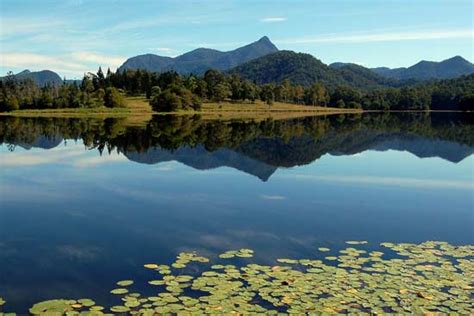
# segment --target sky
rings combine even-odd
[[[13,71],[50,69],[67,78],[81,78],[85,72],[94,71],[100,66],[114,70],[129,57],[147,53],[169,56],[176,56],[199,47],[204,47],[227,51],[257,40],[266,34],[279,49],[308,53],[328,64],[334,62],[353,62],[368,67],[388,66],[392,68],[410,66],[421,60],[439,61],[459,55],[473,62],[474,18],[474,0],[309,0],[148,0],[125,1],[121,0],[41,0],[0,0],[0,50],[1,54],[0,75]]]

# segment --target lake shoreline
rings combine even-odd
[[[320,106],[314,106],[280,102],[274,102],[271,106],[261,101],[249,102],[242,102],[226,101],[218,103],[216,102],[207,102],[202,104],[201,110],[197,111],[193,110],[189,110],[169,112],[159,112],[153,111],[147,99],[143,96],[130,96],[125,98],[125,108],[109,108],[105,107],[91,108],[36,109],[30,109],[18,110],[10,112],[0,112],[0,116],[29,117],[53,117],[76,118],[124,118],[128,117],[150,119],[154,115],[200,115],[207,119],[263,119],[267,118],[278,119],[288,119],[302,117],[325,115],[352,114],[384,112],[391,113],[435,113],[440,112],[455,113],[459,112],[472,113],[464,111],[438,110],[390,110],[386,111],[376,110],[367,110],[351,108],[340,108]]]
[[[139,117],[151,119],[152,115],[200,115],[209,119],[260,119],[264,118],[283,119],[320,115],[345,114],[353,114],[362,113],[364,110],[356,109],[343,109],[328,107],[310,106],[276,102],[272,105],[268,105],[262,102],[248,103],[236,103],[232,102],[212,103],[204,103],[200,111],[188,110],[190,111],[159,112],[153,111],[147,102],[145,98],[137,97],[131,97],[126,99],[126,108],[108,108],[104,107],[87,109],[83,108],[47,109],[28,109],[9,112],[0,112],[0,116],[27,117],[59,117],[80,118],[84,117],[97,118],[112,118]]]

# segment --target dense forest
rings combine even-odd
[[[318,81],[328,87],[333,87],[347,85],[363,89],[388,85],[395,84],[395,81],[388,79],[373,72],[366,68],[356,65],[345,65],[341,67],[329,67],[320,60],[309,54],[292,52],[293,51],[280,51],[248,62],[229,70],[229,73],[238,75],[244,78],[255,82],[259,84],[272,83],[281,83],[285,80],[289,80],[291,83],[304,86],[308,86]]]
[[[57,109],[66,108],[125,107],[124,95],[145,95],[154,111],[163,112],[192,109],[200,110],[202,102],[212,102],[233,101],[237,107],[239,102],[252,102],[260,100],[270,105],[275,101],[313,106],[328,106],[340,108],[360,108],[370,110],[472,110],[474,105],[474,75],[465,76],[455,79],[434,81],[398,87],[379,86],[371,89],[361,89],[350,85],[328,84],[316,80],[305,85],[295,84],[287,78],[275,83],[259,84],[235,74],[223,73],[217,70],[207,70],[203,76],[181,75],[175,72],[154,73],[141,70],[126,70],[114,73],[108,70],[105,75],[100,67],[98,73],[87,73],[80,84],[65,82],[61,85],[46,85],[40,88],[30,79],[20,80],[10,74],[0,81],[0,111],[9,111],[21,109]],[[356,69],[346,70],[346,78],[350,78],[350,71],[360,71]]]

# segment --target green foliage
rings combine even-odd
[[[344,66],[337,68],[324,68],[325,65],[311,57],[299,53],[296,59],[293,52],[283,52],[271,61],[280,60],[277,67],[288,68],[301,67],[301,71],[308,71],[318,75],[305,77],[304,84],[295,84],[294,76],[290,75],[282,77],[260,64],[253,70],[265,77],[268,70],[270,78],[255,81],[266,82],[273,78],[270,82],[260,85],[241,77],[235,73],[227,75],[217,70],[208,70],[202,78],[192,75],[182,76],[172,71],[159,74],[138,70],[112,73],[109,69],[105,77],[100,68],[96,75],[91,73],[85,75],[79,87],[75,84],[68,84],[39,87],[31,80],[19,80],[12,74],[0,80],[0,111],[24,109],[92,108],[104,105],[108,107],[125,107],[121,92],[130,95],[146,95],[154,109],[158,111],[171,111],[191,109],[200,110],[202,101],[222,102],[228,100],[239,102],[261,100],[266,103],[281,102],[319,106],[328,106],[343,108],[359,108],[370,110],[473,110],[474,74],[455,79],[436,81],[406,86],[400,88],[375,85],[370,89],[356,88],[352,81],[346,73],[344,80],[335,80],[334,71],[366,72],[355,65]],[[311,70],[312,65],[319,68],[319,72]],[[286,65],[287,58],[293,61]],[[308,58],[312,58],[308,65]]]
[[[275,94],[274,92],[275,88],[274,84],[266,84],[261,87],[260,97],[262,101],[266,102],[268,105],[272,105],[275,99]]]
[[[164,91],[159,94],[154,96],[150,102],[151,106],[152,106],[154,111],[161,112],[169,112],[181,110],[186,110],[191,109],[198,110],[201,106],[201,102],[197,96],[193,95],[191,91],[184,87],[176,84],[173,84],[168,86]]]
[[[321,105],[326,106],[329,102],[330,101],[330,97],[328,92],[324,86],[320,83],[316,83],[312,85],[306,90],[305,99],[306,104],[309,104],[314,106],[317,105]]]
[[[105,91],[104,100],[104,104],[106,107],[115,108],[120,108],[125,107],[125,105],[123,97],[117,89],[113,87],[107,87]]]
[[[9,112],[10,111],[18,110],[19,108],[19,103],[17,98],[13,95],[14,96],[7,96],[0,105],[0,110],[3,111]]]
[[[381,86],[389,83],[389,80],[372,72],[368,69],[359,66],[340,69],[335,69],[328,66],[309,54],[297,53],[290,51],[280,51],[253,60],[229,70],[229,74],[235,74],[259,84],[272,83],[282,83],[285,79],[296,85],[309,86],[316,82],[320,82],[326,86],[333,87],[340,85],[349,85],[364,88]]]

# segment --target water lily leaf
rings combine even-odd
[[[117,313],[125,313],[130,311],[130,308],[126,306],[122,306],[118,305],[119,306],[114,306],[110,308],[111,311]]]
[[[125,294],[129,292],[128,289],[124,288],[116,288],[109,292],[112,294],[120,295],[121,294]]]
[[[150,263],[149,264],[145,264],[144,267],[148,269],[158,269],[159,267],[159,265]]]
[[[134,284],[134,281],[132,280],[123,280],[116,283],[119,286],[125,287]]]

